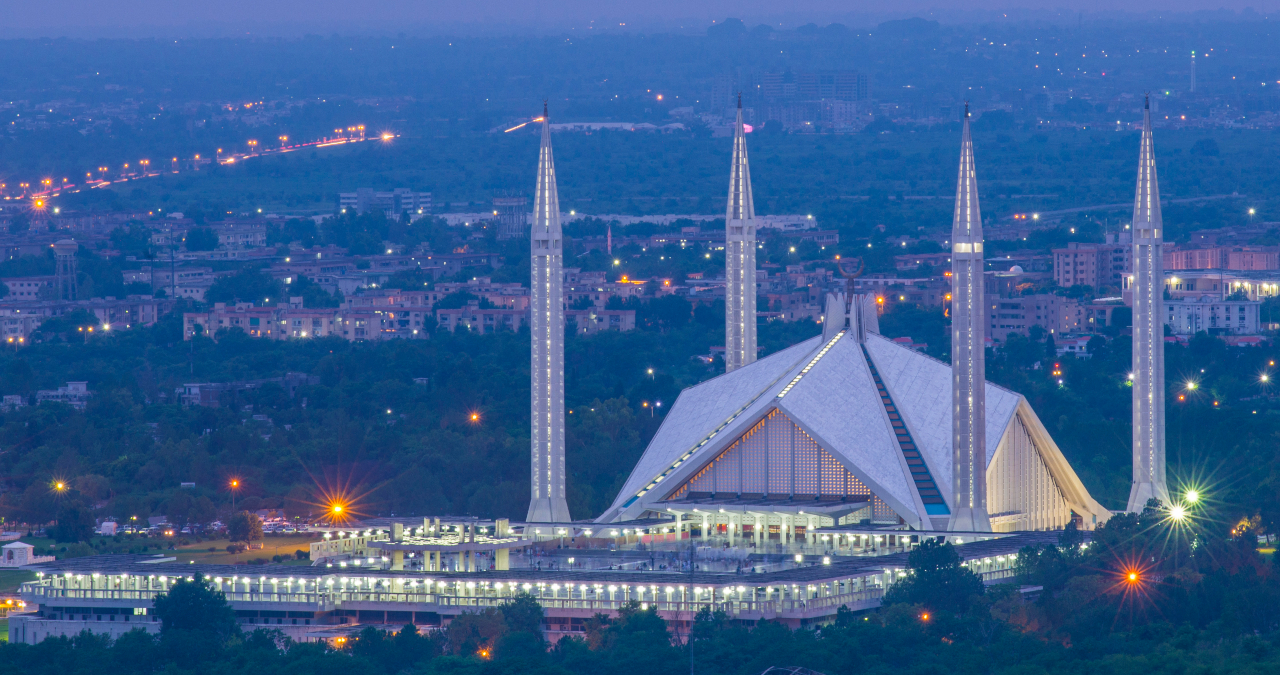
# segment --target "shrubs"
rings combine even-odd
[[[226,547],[226,552],[233,554],[237,554],[242,553],[247,550],[247,545],[243,543],[236,542],[231,544]]]

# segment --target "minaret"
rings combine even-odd
[[[1144,115],[1133,221],[1133,339],[1133,480],[1127,511],[1141,512],[1148,499],[1155,497],[1168,506],[1169,498],[1166,480],[1165,456],[1163,295],[1164,277],[1162,266],[1162,226],[1148,95]]]
[[[570,518],[565,497],[564,420],[564,382],[563,367],[564,339],[562,234],[547,111],[544,103],[543,124],[531,240],[531,431],[531,500],[526,520],[530,522],[568,522]]]
[[[756,230],[740,94],[739,93],[726,221],[725,274],[726,279],[725,308],[726,313],[725,354],[726,373],[756,361]]]
[[[1194,49],[1191,56],[1190,87],[1190,93],[1196,93],[1196,57]]]
[[[952,335],[951,354],[953,381],[953,512],[949,525],[950,531],[970,531],[991,532],[991,525],[986,506],[985,377],[985,320],[983,238],[968,110],[966,102],[952,238]]]

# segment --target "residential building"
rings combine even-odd
[[[1198,298],[1188,297],[1165,301],[1167,316],[1167,323],[1173,333],[1180,335],[1191,335],[1203,331],[1213,335],[1252,335],[1259,331],[1260,302],[1247,300],[1225,300],[1208,296],[1203,296]]]
[[[219,407],[225,399],[224,394],[259,388],[265,384],[272,383],[279,384],[291,398],[295,396],[299,387],[306,385],[314,385],[319,383],[319,377],[300,373],[288,373],[282,377],[234,382],[214,383],[189,383],[176,388],[175,397],[181,404],[189,406]]]
[[[416,192],[406,188],[399,188],[386,192],[378,192],[370,188],[360,188],[353,192],[338,194],[338,208],[343,213],[350,211],[357,213],[364,213],[372,209],[381,209],[388,218],[399,218],[404,212],[413,216],[430,214],[432,209],[432,192]]]
[[[1203,270],[1218,269],[1250,271],[1280,270],[1280,250],[1276,247],[1247,247],[1209,246],[1211,247],[1182,249],[1172,247],[1166,248],[1163,254],[1165,270]]]
[[[1109,235],[1104,243],[1081,243],[1073,242],[1066,248],[1053,249],[1053,269],[1055,282],[1060,286],[1088,285],[1094,288],[1113,286],[1120,287],[1128,275],[1132,273],[1132,242],[1129,234]]]
[[[1,280],[8,289],[8,293],[4,300],[32,300],[43,299],[42,291],[47,288],[53,289],[55,276],[35,276],[33,277],[14,277]],[[57,295],[52,290],[44,295]]]
[[[461,328],[466,328],[476,332],[491,333],[500,330],[517,330],[523,324],[527,324],[529,320],[529,310],[521,310],[497,308],[480,308],[478,301],[472,301],[465,307],[434,310],[440,330],[456,331]]]
[[[146,295],[132,295],[122,299],[109,297],[74,301],[43,300],[39,301],[13,301],[6,299],[0,302],[0,336],[6,344],[28,344],[31,336],[46,319],[79,310],[87,311],[95,316],[103,330],[116,330],[129,329],[136,326],[150,326],[173,307],[173,300],[159,299]]]
[[[594,308],[585,310],[565,310],[565,320],[567,325],[571,323],[576,326],[577,334],[582,335],[597,333],[605,330],[628,331],[635,329],[635,310],[603,310]]]
[[[54,390],[38,390],[36,394],[37,404],[49,402],[56,402],[70,404],[74,409],[83,410],[92,394],[87,388],[87,382],[67,382],[65,385]]]
[[[1005,342],[1009,334],[1016,333],[1027,337],[1032,326],[1039,326],[1046,331],[1056,334],[1074,329],[1076,323],[1071,316],[1077,308],[1078,303],[1053,294],[1036,294],[1011,297],[989,297],[987,315],[988,337],[997,342]]]

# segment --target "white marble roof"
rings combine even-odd
[[[950,499],[949,488],[953,476],[952,423],[952,387],[951,366],[878,335],[868,335],[867,348],[894,400],[907,421],[915,439],[949,503]],[[988,382],[986,387],[986,459],[988,464],[992,461],[1000,441],[1015,411],[1020,395]]]
[[[869,483],[874,492],[901,513],[916,512],[913,492],[896,440],[860,346],[851,335],[845,334],[779,403],[784,412],[815,438],[820,445],[853,466],[855,475]]]
[[[641,490],[730,419],[735,422],[719,432],[727,435],[776,405],[831,452],[842,456],[871,487],[905,517],[916,511],[914,489],[901,459],[901,453],[859,344],[847,333],[799,379],[795,380],[826,344],[820,337],[811,338],[754,363],[683,390],[603,519],[610,519]],[[948,503],[952,475],[951,366],[874,334],[868,334],[866,346]],[[1017,394],[987,382],[987,463],[991,461],[1021,397]],[[690,468],[704,463],[725,444],[719,439],[705,446],[709,457],[691,456]],[[780,400],[777,395],[794,380],[793,385]]]
[[[726,421],[765,390],[773,386],[790,371],[803,367],[806,357],[820,345],[821,337],[814,337],[727,374],[721,375],[684,390],[670,409],[657,432],[628,478],[610,510],[622,505],[657,476],[669,468],[678,458],[697,445]],[[762,408],[772,402],[772,397],[761,396],[752,407]]]

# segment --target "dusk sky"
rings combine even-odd
[[[886,3],[865,1],[797,0],[782,3],[775,0],[651,0],[645,3],[619,0],[483,0],[467,3],[436,0],[372,0],[355,4],[346,0],[223,0],[216,2],[185,0],[47,0],[36,3],[8,3],[0,33],[4,37],[190,35],[194,36],[245,33],[264,35],[294,35],[310,32],[351,33],[448,30],[503,31],[526,29],[560,30],[596,26],[620,29],[624,22],[637,29],[694,30],[731,15],[752,24],[765,22],[788,27],[812,21],[821,24],[838,21],[853,25],[873,25],[881,20],[916,15],[955,21],[1008,18],[1079,19],[1081,14],[1184,12],[1255,9],[1259,14],[1277,10],[1280,0],[1134,0],[1118,3],[1096,0],[970,0],[945,4],[932,0],[899,0],[886,10]]]

